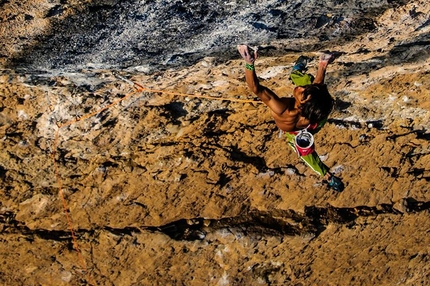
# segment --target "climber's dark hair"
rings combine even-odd
[[[306,118],[312,123],[317,123],[324,119],[328,117],[333,108],[334,103],[333,99],[329,93],[326,84],[312,84],[304,86],[305,90],[304,91],[305,100],[308,96],[312,96],[310,100],[299,107],[301,111],[301,115]]]

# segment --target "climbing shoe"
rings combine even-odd
[[[297,70],[303,73],[304,71],[305,73],[306,69],[308,63],[311,59],[308,57],[304,56],[300,56],[296,61],[294,67],[293,66],[293,71]]]
[[[340,178],[336,177],[332,175],[329,179],[327,183],[328,183],[328,187],[338,192],[342,192],[344,189],[344,185]]]

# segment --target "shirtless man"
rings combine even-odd
[[[307,153],[302,154],[296,149],[294,141],[299,132],[304,129],[313,134],[319,131],[326,122],[329,114],[332,110],[333,106],[333,100],[324,83],[325,74],[328,65],[336,58],[337,54],[333,53],[323,54],[320,58],[318,69],[316,77],[304,73],[306,66],[306,57],[300,57],[294,67],[290,77],[297,86],[294,88],[293,97],[280,98],[272,91],[266,87],[260,84],[255,71],[254,63],[257,57],[257,51],[250,51],[249,47],[245,45],[239,45],[238,50],[245,61],[245,73],[246,81],[249,87],[270,109],[273,117],[277,125],[285,135],[288,143],[299,153],[301,159],[323,178],[330,188],[340,192],[344,190],[344,185],[341,180],[329,172],[329,168],[323,164],[314,149]]]

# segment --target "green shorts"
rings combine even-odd
[[[298,70],[293,70],[290,74],[290,78],[294,84],[294,85],[299,86],[303,86],[312,84],[314,78],[312,75],[303,73]]]
[[[313,151],[313,152],[307,155],[303,156],[299,156],[310,168],[321,176],[324,176],[329,170],[329,168],[324,164],[323,164],[316,151]],[[283,133],[285,134],[288,144],[297,154],[297,151],[295,145],[295,135],[296,134],[288,132]]]

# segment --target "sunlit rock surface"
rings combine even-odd
[[[9,285],[335,285],[427,285],[430,280],[429,192],[430,170],[430,125],[429,4],[425,1],[213,1],[206,3],[199,1],[24,1],[2,0],[0,4],[0,252],[0,284]],[[293,88],[287,76],[296,58],[302,54],[313,58],[308,71],[315,74],[319,52],[325,50],[340,51],[344,54],[329,66],[326,81],[337,104],[327,125],[315,137],[318,154],[347,185],[342,194],[330,191],[278,136],[278,131],[266,107],[249,91],[244,80],[244,65],[235,47],[242,43],[261,47],[255,67],[262,83],[281,96],[290,96]]]

